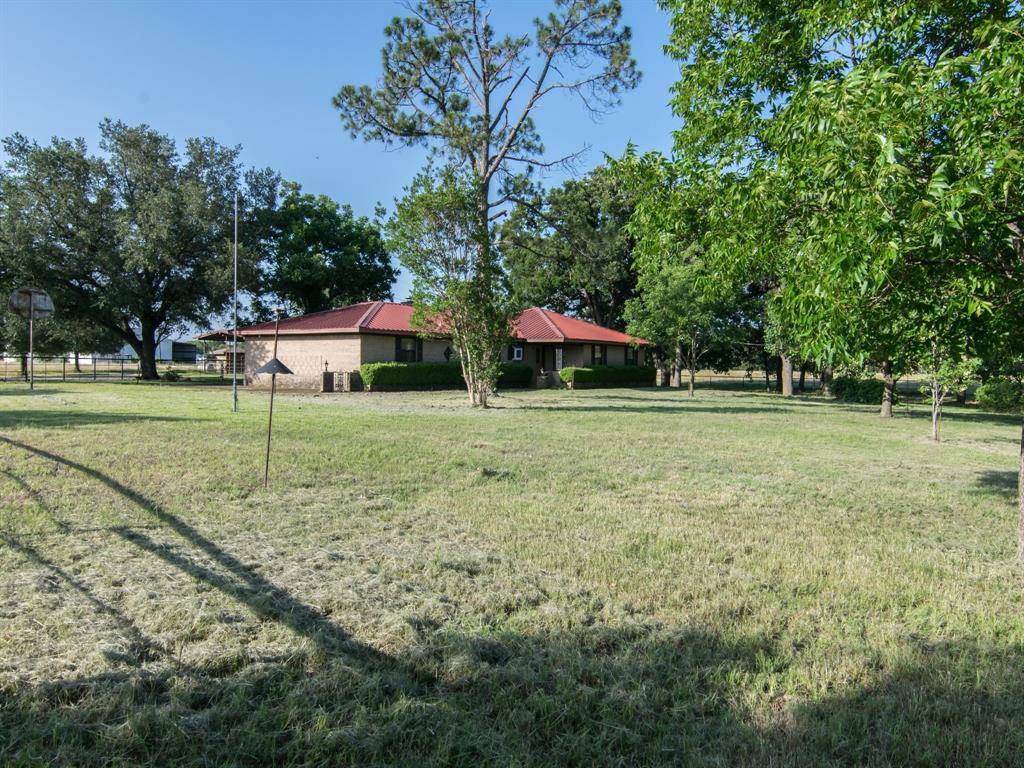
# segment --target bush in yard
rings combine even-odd
[[[593,366],[591,367],[573,367],[563,368],[560,373],[562,381],[571,388],[584,387],[619,386],[655,386],[655,368],[644,366]]]
[[[508,362],[501,365],[498,381],[498,387],[517,388],[523,388],[532,386],[534,377],[534,370],[532,366],[522,363]]]
[[[169,370],[162,374],[161,379],[167,382],[179,382],[182,378],[181,374],[176,371],[172,369],[173,370]]]
[[[832,393],[836,399],[848,402],[876,405],[881,403],[884,391],[884,383],[881,379],[868,378],[864,379],[850,376],[839,376],[832,382]],[[897,399],[894,391],[894,405]]]
[[[421,389],[453,389],[465,387],[461,366],[458,362],[430,363],[413,363],[383,362],[381,363],[367,363],[360,366],[360,373],[365,389],[369,391],[377,391]],[[501,367],[498,383],[499,387],[523,387],[531,385],[534,370],[528,365],[520,363],[503,363]]]
[[[1008,378],[996,378],[990,380],[978,387],[975,394],[978,403],[983,407],[994,411],[1007,412],[1019,412],[1024,402],[1024,383]]]

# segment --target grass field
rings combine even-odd
[[[470,765],[964,765],[1024,765],[1024,569],[1015,563],[1017,419],[950,408],[941,445],[930,444],[927,410],[916,405],[883,422],[871,408],[727,391],[602,391],[509,393],[486,412],[469,412],[458,393],[278,397],[271,490],[261,488],[266,395],[246,392],[233,415],[228,389],[136,384],[53,384],[30,395],[24,386],[0,386],[0,765]]]

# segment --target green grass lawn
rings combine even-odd
[[[230,413],[230,390],[190,386],[87,383],[0,387],[0,765],[468,765],[1024,765],[1024,569],[1015,563],[1018,419],[950,408],[941,446],[930,443],[927,408],[912,405],[885,422],[870,408],[731,391],[622,390],[508,393],[486,412],[470,412],[459,393],[278,397],[270,491],[261,488],[267,395],[243,392],[240,414]]]

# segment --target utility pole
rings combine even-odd
[[[234,235],[233,258],[233,331],[232,354],[232,412],[238,412],[237,365],[238,316],[238,193],[236,188],[234,198]]]
[[[34,390],[34,337],[35,295],[29,294],[29,308],[28,312],[29,328],[29,376],[30,390]]]

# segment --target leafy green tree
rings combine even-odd
[[[203,325],[227,306],[232,289],[231,242],[234,193],[241,187],[241,209],[247,217],[239,230],[247,237],[239,253],[242,284],[253,284],[261,257],[258,221],[273,207],[278,178],[269,170],[242,172],[238,148],[225,148],[209,138],[188,140],[180,156],[172,140],[145,125],[133,127],[106,119],[100,126],[102,156],[89,155],[84,140],[55,139],[45,147],[16,134],[3,141],[7,159],[0,181],[0,247],[28,279],[49,291],[57,306],[66,308],[67,319],[89,323],[118,336],[137,353],[143,378],[156,379],[155,350],[160,339],[190,325]]]
[[[714,280],[707,269],[703,244],[706,224],[699,194],[678,184],[672,165],[655,152],[638,157],[631,149],[611,166],[620,186],[640,202],[633,212],[627,228],[630,235],[636,237],[634,269],[636,274],[636,296],[627,301],[624,313],[629,333],[653,341],[659,349],[673,357],[671,385],[680,387],[682,370],[689,373],[689,395],[693,397],[697,370],[712,359],[717,366],[730,367],[734,357],[732,350],[746,330],[741,298],[742,289],[735,284]]]
[[[500,368],[501,350],[509,337],[508,319],[513,308],[504,302],[507,292],[500,286],[503,276],[491,261],[481,259],[486,250],[480,249],[474,179],[451,168],[446,168],[436,175],[428,170],[418,175],[410,187],[407,196],[398,202],[395,213],[387,226],[388,243],[413,278],[414,323],[426,334],[441,332],[450,334],[459,357],[472,406],[486,407],[489,395],[495,388]]]
[[[618,104],[621,91],[635,86],[640,76],[630,55],[630,30],[620,24],[621,8],[617,0],[563,0],[546,17],[535,19],[533,34],[499,36],[491,25],[486,4],[475,0],[424,0],[408,7],[409,16],[394,19],[384,30],[383,71],[378,87],[345,85],[333,100],[350,135],[395,146],[430,146],[441,165],[461,169],[458,186],[471,185],[476,232],[470,240],[480,253],[468,263],[477,271],[473,302],[495,309],[512,305],[499,293],[483,297],[482,292],[504,290],[494,229],[510,199],[529,190],[532,170],[568,160],[547,161],[532,116],[539,105],[563,95],[578,98],[586,111],[597,114]],[[489,335],[473,344],[485,350],[491,343]],[[504,318],[506,333],[511,316]],[[451,213],[461,219],[462,210]]]
[[[314,312],[366,300],[386,300],[392,297],[391,286],[396,276],[377,224],[364,217],[355,217],[349,205],[341,207],[327,196],[302,193],[300,185],[289,182],[282,185],[280,201],[271,218],[271,253],[266,288],[302,313]]]
[[[626,303],[636,292],[636,278],[633,272],[633,239],[626,227],[634,209],[634,198],[622,180],[607,166],[599,166],[582,179],[569,181],[533,199],[520,199],[501,229],[502,252],[516,297],[522,304],[547,306],[557,311],[587,318],[596,323],[622,330],[625,322],[623,314]]]
[[[723,186],[720,204],[711,214],[720,234],[719,256],[726,269],[747,268],[774,252],[778,289],[772,300],[790,335],[808,355],[843,360],[891,360],[893,350],[910,362],[936,369],[934,346],[937,339],[966,339],[966,349],[941,358],[953,365],[989,345],[988,337],[1004,333],[1006,308],[1020,301],[1024,262],[1021,258],[1022,169],[1024,52],[1019,4],[978,2],[898,5],[816,2],[793,5],[707,2],[674,4],[673,52],[684,63],[674,105],[685,122],[676,142],[690,172]]]

